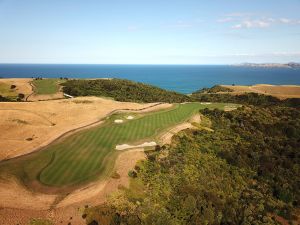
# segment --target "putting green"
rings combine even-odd
[[[5,165],[0,165],[0,172],[3,167],[10,168],[13,173],[22,179],[26,181],[38,180],[45,185],[58,187],[74,185],[85,181],[89,181],[95,178],[106,177],[111,173],[116,157],[121,152],[114,149],[117,144],[136,144],[155,139],[156,136],[165,129],[185,121],[202,108],[218,108],[222,109],[226,104],[218,104],[202,105],[199,103],[188,103],[186,104],[177,104],[174,108],[166,110],[144,114],[129,114],[135,117],[131,120],[125,120],[126,116],[121,114],[112,116],[106,120],[104,124],[99,126],[78,132],[50,145],[45,149],[27,156],[5,162]],[[124,123],[118,124],[114,123],[114,119],[123,119]]]

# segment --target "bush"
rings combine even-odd
[[[133,82],[128,80],[116,79],[99,79],[97,80],[69,80],[62,84],[64,92],[70,95],[75,96],[98,96],[111,97],[118,101],[141,102],[167,102],[171,103],[176,102],[182,102],[191,101],[190,97],[182,94],[170,91],[164,90],[160,88],[145,84],[141,83]]]
[[[131,169],[128,173],[128,176],[132,178],[136,178],[137,176],[137,175],[136,171],[132,170]]]

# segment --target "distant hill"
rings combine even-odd
[[[170,103],[191,101],[189,96],[175,92],[162,89],[154,86],[122,79],[98,79],[96,80],[70,80],[62,84],[64,93],[74,96],[100,96],[111,97],[118,101],[139,102],[143,102],[147,103],[154,102],[166,102]]]
[[[284,64],[276,63],[260,63],[262,64],[256,63],[247,63],[237,64],[233,66],[242,67],[252,67],[269,68],[300,68],[300,63],[291,62],[289,63]]]

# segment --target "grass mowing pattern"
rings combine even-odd
[[[0,164],[0,172],[5,171],[9,174],[13,174],[25,182],[30,182],[37,179],[45,185],[60,187],[75,186],[83,182],[91,181],[95,178],[104,178],[110,175],[113,168],[116,157],[120,151],[115,150],[116,145],[128,143],[129,144],[142,143],[148,140],[154,140],[157,135],[165,129],[185,121],[201,108],[216,108],[223,109],[226,104],[221,104],[217,103],[209,105],[202,105],[198,103],[189,103],[187,104],[180,104],[171,109],[150,113],[144,115],[136,114],[134,120],[124,120],[124,124],[118,124],[114,123],[114,119],[123,119],[124,115],[112,115],[103,125],[76,133],[64,139],[52,144],[45,149],[41,151]]]
[[[33,84],[35,88],[35,90],[34,90],[36,94],[44,95],[49,94],[54,94],[58,92],[59,90],[59,84],[60,80],[56,79],[43,79],[41,80],[33,80]]]

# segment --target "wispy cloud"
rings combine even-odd
[[[267,28],[274,25],[295,25],[300,24],[300,19],[282,18],[277,18],[261,16],[251,13],[230,13],[232,14],[227,14],[221,18],[220,18],[216,21],[219,23],[227,23],[231,24],[231,28],[234,29],[242,29],[261,28]]]
[[[252,28],[265,28],[270,27],[271,23],[266,20],[246,20],[232,26],[233,29]]]

